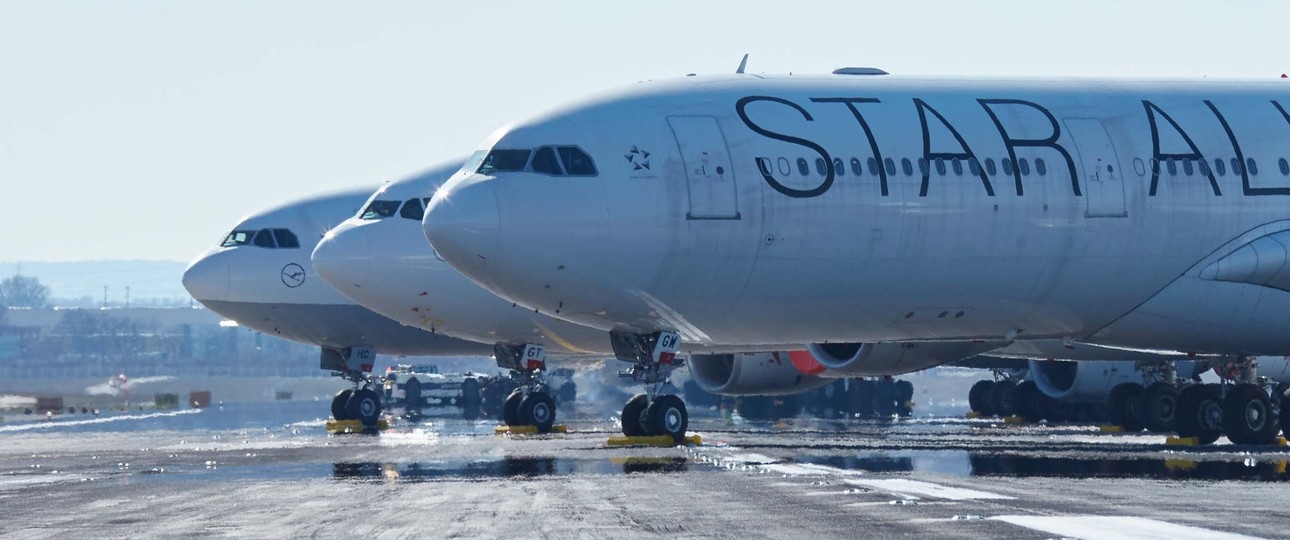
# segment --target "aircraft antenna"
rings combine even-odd
[[[746,53],[743,57],[735,73],[737,74],[741,74],[745,73],[746,66],[749,56],[750,55]]]

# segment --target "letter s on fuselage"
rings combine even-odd
[[[1284,82],[1136,82],[969,80],[847,76],[766,78],[746,76],[702,77],[641,85],[546,115],[501,133],[481,151],[573,144],[593,156],[598,174],[574,176],[523,171],[458,174],[439,192],[424,223],[427,235],[449,262],[494,292],[541,312],[603,329],[676,330],[690,343],[733,345],[783,343],[1052,338],[1098,341],[1116,322],[1215,258],[1260,236],[1290,227],[1290,171],[1281,160],[1290,155],[1290,116],[1283,115]],[[1229,352],[1236,338],[1219,333],[1252,322],[1269,335],[1290,331],[1290,292],[1253,284],[1228,284],[1263,306],[1215,327],[1215,335],[1179,334],[1158,327],[1147,333],[1155,346]],[[486,199],[491,231],[481,243],[456,233]],[[1239,340],[1266,354],[1290,353],[1247,332]],[[1202,301],[1207,289],[1190,285],[1183,293]],[[1216,317],[1200,310],[1184,317]]]

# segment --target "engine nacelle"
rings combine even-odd
[[[816,361],[831,374],[848,377],[898,375],[922,370],[961,360],[1007,346],[1009,342],[1002,341],[984,342],[911,342],[889,343],[817,343],[808,345],[808,350]]]
[[[806,373],[799,366],[803,359],[790,357],[802,352],[786,353],[775,353],[703,354],[691,355],[688,364],[691,376],[702,389],[715,394],[739,396],[744,395],[786,395],[804,392],[830,384],[832,380]]]
[[[1043,393],[1055,399],[1074,402],[1104,403],[1114,386],[1125,383],[1150,384],[1141,371],[1135,369],[1135,361],[1068,361],[1030,360],[1029,377]],[[1174,361],[1175,369],[1179,377],[1190,378],[1207,369],[1209,363],[1197,361]]]

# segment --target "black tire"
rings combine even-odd
[[[519,417],[524,424],[535,426],[540,434],[550,432],[554,424],[556,416],[556,408],[554,399],[545,392],[531,392],[522,401],[519,408]]]
[[[471,421],[478,419],[480,415],[482,399],[481,386],[478,380],[472,377],[468,377],[463,382],[461,386],[461,398],[460,403],[464,420]]]
[[[1286,414],[1290,405],[1290,397],[1282,396],[1280,398],[1281,408],[1281,412],[1279,416],[1279,423],[1281,427],[1283,436],[1290,437],[1290,414]]]
[[[1201,444],[1211,444],[1222,435],[1222,391],[1219,384],[1191,384],[1183,387],[1179,393],[1177,412],[1175,416],[1175,431],[1181,437],[1196,437]]]
[[[875,416],[880,419],[889,419],[896,413],[895,386],[892,381],[886,379],[873,382],[870,394]]]
[[[863,417],[871,417],[875,415],[873,396],[878,384],[869,380],[859,379],[850,381],[853,385],[852,392],[853,413]]]
[[[1223,429],[1233,444],[1268,445],[1275,440],[1279,424],[1270,398],[1261,386],[1249,384],[1241,384],[1233,386],[1222,401]]]
[[[422,384],[417,378],[414,377],[409,379],[404,385],[404,408],[406,417],[413,420],[417,420],[422,417],[423,407]]]
[[[337,393],[334,397],[331,404],[331,413],[333,418],[340,421],[353,419],[348,415],[347,405],[350,398],[354,392],[352,389],[344,389]]]
[[[1012,381],[997,381],[991,388],[988,396],[989,406],[994,415],[1002,417],[1010,416],[1015,413],[1015,402],[1014,397],[1015,393],[1016,383]]]
[[[351,419],[357,420],[361,421],[364,425],[375,425],[379,419],[382,409],[380,396],[374,391],[369,389],[361,389],[354,392],[347,403],[346,409]]]
[[[647,394],[638,394],[627,401],[623,407],[621,421],[623,434],[630,437],[637,436],[644,436],[648,434],[645,424],[646,420],[646,413],[649,403]]]
[[[516,389],[504,400],[502,408],[502,416],[504,425],[515,426],[522,425],[519,409],[524,396],[522,390]]]
[[[1043,399],[1048,397],[1041,392],[1033,381],[1023,381],[1016,386],[1013,391],[1014,413],[1028,422],[1038,422],[1047,418],[1047,404]]]
[[[1164,433],[1173,432],[1177,410],[1178,390],[1176,386],[1170,383],[1157,382],[1150,385],[1144,390],[1141,396],[1139,405],[1147,430],[1158,433]]]
[[[1109,413],[1109,419],[1112,424],[1119,426],[1126,432],[1138,432],[1144,429],[1145,425],[1140,407],[1143,390],[1142,386],[1135,383],[1123,383],[1113,388],[1109,394],[1107,402]]]
[[[684,402],[678,397],[674,395],[661,395],[648,405],[646,413],[646,426],[651,435],[666,435],[671,437],[675,442],[679,443],[683,441],[688,427],[688,413]]]
[[[899,402],[904,403],[912,401],[914,397],[914,387],[911,381],[905,380],[899,380],[895,382],[896,388],[896,398]]]
[[[992,380],[980,380],[971,387],[968,398],[970,410],[977,413],[982,416],[993,416],[993,411],[989,404],[989,398],[990,390],[996,382]]]

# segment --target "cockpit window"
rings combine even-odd
[[[276,246],[271,230],[265,229],[257,233],[253,241],[255,246],[267,248],[275,248]]]
[[[490,174],[496,172],[510,172],[523,171],[528,163],[529,156],[533,152],[528,149],[494,149],[485,158],[477,171],[481,174]]]
[[[407,219],[418,221],[421,221],[424,216],[424,208],[420,199],[414,198],[404,202],[399,213],[400,217]]]
[[[361,220],[375,220],[387,218],[393,216],[399,209],[401,202],[396,200],[376,200],[371,202],[360,216]]]
[[[294,233],[287,229],[272,229],[278,248],[291,249],[295,249],[300,247],[300,245],[297,237]]]
[[[571,175],[596,175],[597,173],[594,163],[590,157],[584,151],[577,147],[569,146],[562,146],[558,149],[566,170]]]
[[[237,230],[231,232],[221,244],[222,247],[232,247],[249,244],[256,231],[235,231]]]
[[[535,154],[531,165],[534,172],[555,175],[561,175],[563,172],[558,161],[553,147],[546,146],[538,149]]]

